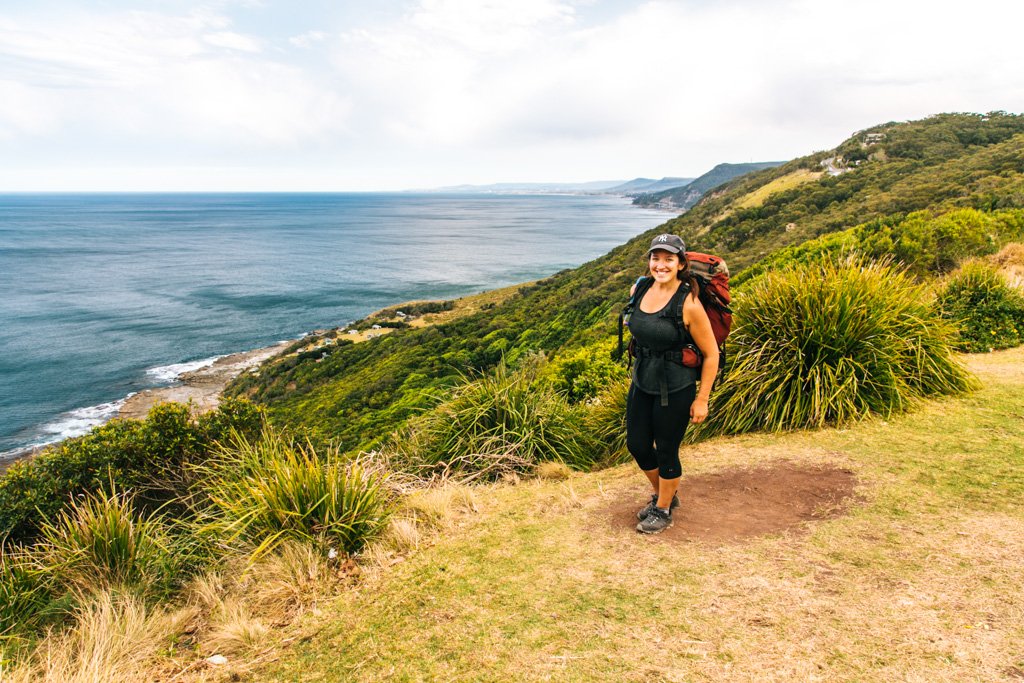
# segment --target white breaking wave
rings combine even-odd
[[[105,423],[117,415],[122,406],[136,392],[132,392],[123,398],[118,400],[87,407],[75,409],[59,416],[52,421],[41,426],[36,432],[36,436],[31,444],[0,453],[0,460],[12,458],[32,449],[56,443],[65,439],[83,435],[89,432],[92,428]]]
[[[206,359],[151,368],[146,371],[146,375],[159,382],[168,383],[176,381],[182,374],[210,366],[219,359],[225,356],[215,356]]]

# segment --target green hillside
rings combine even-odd
[[[927,209],[937,212],[963,206],[984,212],[1024,206],[1024,116],[994,114],[945,114],[910,123],[886,124],[857,133],[834,150],[820,152],[738,178],[682,215],[588,263],[527,286],[493,308],[428,328],[404,329],[366,343],[329,345],[324,358],[286,356],[263,368],[258,376],[245,375],[228,388],[229,395],[246,396],[265,405],[274,424],[307,432],[314,441],[338,443],[343,449],[371,448],[408,417],[433,404],[434,398],[469,375],[490,369],[503,357],[513,364],[526,354],[541,351],[550,355],[609,338],[630,282],[642,271],[642,257],[652,236],[667,229],[684,236],[691,248],[721,254],[729,260],[734,272],[781,248],[878,219],[898,219],[909,212]],[[837,175],[824,173],[823,160]]]
[[[781,165],[785,162],[756,162],[739,164],[721,163],[706,173],[683,186],[679,186],[655,192],[648,191],[637,196],[633,203],[640,206],[656,206],[678,210],[687,210],[696,204],[709,191],[735,178],[752,172]]]
[[[885,124],[857,133],[835,149],[796,159],[776,168],[744,176],[665,226],[683,235],[687,242],[729,257],[734,270],[748,266],[774,250],[881,217],[920,210],[965,207],[987,210],[1024,206],[1024,116],[996,113],[987,115],[944,114],[911,123]],[[822,162],[831,158],[840,175],[826,175],[767,196],[762,202],[743,207],[743,199],[773,181],[801,171],[822,172]]]

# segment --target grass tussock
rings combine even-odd
[[[972,379],[954,355],[954,329],[931,309],[924,287],[889,264],[851,260],[840,262],[829,260],[819,265],[802,265],[767,274],[754,282],[736,303],[736,326],[730,339],[733,362],[726,380],[717,388],[713,403],[714,418],[693,431],[694,435],[817,428],[843,423],[873,414],[887,415],[904,410],[923,397],[958,394],[972,387]]]
[[[45,622],[47,613],[53,605],[52,595],[53,575],[30,551],[18,546],[5,548],[0,556],[0,645],[8,649],[16,649],[23,637],[33,632]]]
[[[41,541],[32,549],[40,561],[65,590],[84,595],[96,590],[121,589],[151,596],[166,595],[174,586],[181,568],[181,558],[164,523],[155,513],[141,514],[134,509],[131,496],[115,492],[88,494],[73,502],[51,523],[43,523]]]
[[[73,626],[62,633],[55,631],[42,640],[32,656],[5,672],[3,680],[9,683],[93,683],[100,681],[115,683],[133,683],[140,680],[151,680],[159,655],[171,639],[187,631],[196,618],[196,611],[191,608],[168,610],[149,606],[142,597],[111,591],[97,593],[76,613]]]
[[[393,436],[386,450],[398,467],[414,471],[426,480],[493,481],[508,475],[526,474],[539,462],[558,461],[577,469],[587,469],[593,465],[593,446],[583,426],[583,409],[568,404],[550,385],[537,382],[538,362],[530,362],[515,371],[502,362],[492,374],[464,384],[455,390],[451,398],[432,410],[411,421],[408,427]]]
[[[1004,268],[1024,268],[1024,244],[1017,242],[1006,244],[997,254],[989,255],[988,260],[997,266]]]
[[[598,466],[603,467],[623,463],[631,459],[626,446],[626,427],[625,420],[627,399],[631,380],[627,377],[611,382],[588,404],[585,422],[586,428],[596,443],[595,450],[599,455]]]
[[[559,480],[563,480],[567,479],[571,476],[572,472],[567,466],[562,463],[556,462],[545,462],[537,465],[533,473],[540,479]]]
[[[960,269],[949,276],[941,286],[937,298],[937,306],[942,316],[959,328],[958,348],[971,353],[985,352],[1019,346],[1024,340],[1024,295],[1009,283],[1003,273],[990,263],[976,260],[965,263]]]
[[[203,482],[203,494],[209,503],[203,514],[202,532],[231,547],[252,547],[252,558],[257,558],[289,539],[346,554],[355,553],[386,526],[391,504],[385,473],[364,460],[342,460],[334,452],[322,456],[309,447],[297,446],[271,430],[266,430],[258,440],[237,439],[214,458],[198,467],[198,480]]]

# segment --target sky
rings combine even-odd
[[[1024,111],[1024,57],[1019,38],[1024,6],[1019,0],[859,0],[686,0],[639,2],[608,0],[332,0],[167,0],[150,2],[39,0],[0,0],[0,191],[370,191],[503,182],[570,182],[699,175],[721,162],[784,160],[833,147],[863,128],[951,111]]]

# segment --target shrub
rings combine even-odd
[[[141,595],[166,595],[177,580],[179,567],[171,538],[161,520],[154,514],[140,514],[134,511],[132,497],[120,494],[115,490],[108,494],[89,494],[71,503],[52,524],[47,522],[42,528],[42,538],[35,548],[41,560],[63,587],[77,594],[90,594],[102,589],[123,589]]]
[[[549,378],[554,389],[565,396],[572,404],[593,398],[610,383],[627,375],[627,370],[625,365],[612,359],[612,352],[617,346],[617,339],[611,338],[604,341],[574,350],[552,361],[545,370],[544,376]]]
[[[736,300],[736,325],[730,340],[734,360],[729,374],[714,396],[710,419],[693,431],[692,438],[711,433],[738,433],[756,430],[780,431],[839,424],[875,413],[886,415],[905,409],[921,397],[962,392],[972,386],[972,379],[953,355],[953,329],[930,308],[923,287],[914,283],[908,275],[886,264],[849,260],[840,264],[829,260],[818,266],[803,266],[768,274],[752,283],[748,291]]]
[[[998,249],[1000,222],[993,214],[970,209],[957,209],[936,217],[928,211],[920,211],[909,214],[902,222],[878,225],[871,223],[861,227],[857,232],[864,253],[873,258],[893,257],[911,270],[920,274],[949,272],[965,257],[993,252]]]
[[[583,426],[582,408],[571,406],[547,384],[536,382],[540,364],[532,362],[512,372],[503,360],[492,374],[466,383],[454,390],[452,397],[431,411],[411,421],[407,428],[394,435],[386,449],[392,451],[397,460],[427,476],[443,473],[480,474],[487,479],[494,479],[509,470],[524,473],[543,460],[557,460],[580,470],[593,466],[593,443]]]
[[[586,428],[596,442],[596,449],[599,454],[601,465],[609,466],[629,461],[631,457],[626,447],[626,424],[625,417],[630,378],[625,377],[616,380],[605,387],[592,401],[588,402],[585,422]]]
[[[196,466],[197,480],[201,482],[201,495],[207,506],[202,515],[201,532],[224,544],[255,548],[250,556],[254,559],[289,539],[353,554],[386,526],[390,504],[382,473],[358,461],[342,462],[334,452],[322,459],[311,447],[298,447],[267,427],[258,439],[250,440],[240,434],[231,445],[223,448],[210,460]]]
[[[943,317],[958,326],[960,334],[958,348],[975,353],[1019,346],[1024,340],[1024,297],[1007,283],[1003,276],[991,265],[978,261],[972,261],[950,276],[941,288],[935,304]]]
[[[151,409],[145,420],[115,420],[95,428],[84,436],[66,440],[39,455],[14,463],[0,479],[0,537],[13,542],[28,541],[37,537],[42,521],[55,517],[74,495],[110,491],[110,484],[139,491],[138,503],[158,505],[180,493],[182,464],[202,457],[217,443],[224,440],[232,430],[247,434],[258,433],[263,421],[262,410],[246,400],[228,399],[216,410],[193,420],[186,405],[175,403],[160,404]]]

